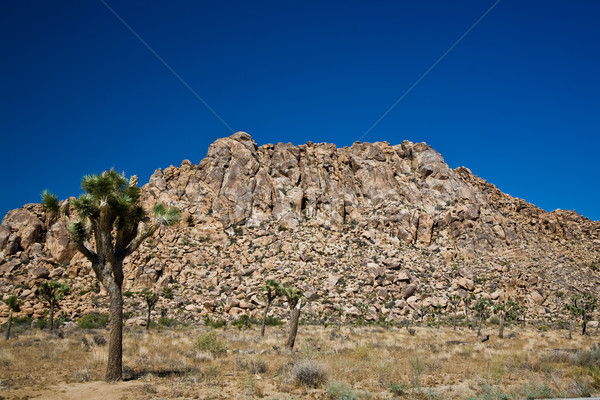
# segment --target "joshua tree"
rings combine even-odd
[[[469,314],[470,308],[471,303],[473,302],[474,298],[472,294],[470,294],[461,298],[464,304],[466,323],[468,328],[472,330],[473,329],[473,325],[470,320]]]
[[[429,307],[427,306],[421,305],[417,311],[417,316],[420,322],[423,322],[425,318],[429,312]]]
[[[81,186],[84,193],[72,201],[67,200],[59,207],[58,197],[44,190],[42,197],[42,203],[47,210],[60,213],[72,237],[77,248],[90,262],[95,275],[106,289],[110,298],[110,312],[108,362],[105,378],[108,381],[122,380],[122,335],[123,323],[122,318],[123,306],[122,287],[124,278],[123,269],[123,260],[137,250],[144,240],[151,236],[161,225],[172,225],[178,221],[180,214],[178,210],[158,204],[153,208],[153,218],[149,218],[140,203],[140,190],[137,186],[138,181],[136,176],[132,176],[128,182],[124,176],[111,169],[100,174],[88,175],[83,178]],[[71,211],[76,213],[77,219],[72,221]]]
[[[474,307],[474,309],[477,315],[478,321],[478,328],[477,337],[481,336],[481,332],[482,322],[489,314],[489,302],[481,296],[477,301]]]
[[[144,288],[139,294],[145,300],[147,307],[147,317],[146,330],[149,330],[151,321],[151,312],[154,308],[159,298],[159,294],[153,291],[148,288]]]
[[[12,323],[12,318],[13,312],[19,312],[20,310],[20,302],[17,297],[18,296],[13,295],[3,300],[5,304],[9,307],[9,313],[6,333],[5,335],[5,339],[8,340],[10,336],[10,334]]]
[[[442,315],[444,314],[442,306],[439,304],[435,306],[434,305],[433,314],[437,321],[437,330],[441,329],[440,328]]]
[[[517,319],[520,313],[520,307],[515,301],[509,300],[510,301],[495,303],[493,306],[494,313],[499,316],[499,338],[503,338],[505,322],[509,320]]]
[[[301,299],[303,295],[303,291],[294,287],[281,287],[279,291],[282,296],[286,297],[290,310],[290,330],[288,338],[286,345],[290,350],[293,350],[297,333],[300,313],[301,307]]]
[[[38,295],[42,297],[50,306],[49,322],[50,326],[50,331],[53,332],[54,328],[54,314],[55,308],[58,308],[60,302],[69,291],[69,288],[66,284],[50,280],[52,281],[45,281],[40,284],[38,290]]]
[[[461,301],[461,296],[457,294],[453,294],[448,297],[449,303],[451,304],[453,312],[453,330],[456,330],[457,315],[458,307]]]
[[[589,292],[586,292],[582,294],[577,293],[572,296],[571,303],[566,304],[565,307],[573,318],[582,318],[582,335],[585,335],[587,330],[587,325],[591,318],[593,313],[597,307],[598,298]],[[569,324],[569,338],[571,338],[571,324]]]
[[[266,323],[268,316],[268,312],[271,305],[275,298],[281,293],[282,289],[280,284],[275,280],[270,279],[266,281],[265,288],[264,286],[265,295],[267,302],[264,312],[263,317],[261,331],[261,336],[264,337]]]

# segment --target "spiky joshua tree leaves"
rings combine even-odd
[[[124,278],[123,269],[123,260],[137,250],[144,240],[151,236],[161,225],[171,225],[177,222],[180,214],[177,209],[156,205],[151,219],[140,204],[140,190],[137,186],[138,181],[136,176],[132,176],[129,181],[124,176],[112,169],[101,174],[86,175],[80,184],[84,193],[72,201],[65,201],[59,206],[58,198],[46,191],[42,194],[42,203],[47,210],[59,212],[72,236],[78,250],[90,261],[95,275],[108,292],[110,299],[110,314],[108,363],[105,378],[108,381],[122,380],[122,316],[123,308],[122,287]]]
[[[43,281],[39,286],[38,291],[38,295],[42,297],[48,304],[50,308],[49,321],[50,327],[50,331],[53,332],[54,328],[54,310],[58,307],[59,303],[69,291],[69,286],[63,283],[55,281]]]
[[[10,338],[10,334],[12,323],[12,318],[13,312],[19,312],[20,310],[20,302],[17,297],[18,296],[13,295],[3,300],[5,304],[9,307],[9,313],[6,333],[5,336],[6,341]]]
[[[272,303],[277,296],[282,293],[282,287],[276,280],[270,279],[265,282],[264,292],[267,302],[264,312],[263,317],[261,331],[261,336],[264,337],[266,323],[268,316],[268,312]]]

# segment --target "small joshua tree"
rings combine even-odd
[[[439,330],[440,328],[441,323],[441,319],[444,313],[443,308],[440,304],[438,304],[434,306],[433,310],[433,314],[435,318],[437,327],[436,329]]]
[[[457,318],[458,307],[461,301],[461,296],[457,294],[453,294],[448,297],[449,302],[451,305],[453,313],[453,330],[456,330],[456,326]]]
[[[290,310],[290,330],[288,338],[286,345],[290,350],[293,350],[297,333],[300,313],[301,307],[301,299],[303,295],[303,291],[294,287],[282,287],[279,291],[282,296],[286,297]]]
[[[273,301],[282,291],[281,285],[275,280],[269,279],[271,280],[267,280],[264,289],[265,295],[267,302],[264,312],[263,317],[261,331],[261,336],[264,337],[266,323],[268,316],[268,312]]]
[[[515,302],[511,300],[507,300],[509,301],[496,303],[493,305],[493,309],[494,313],[498,316],[499,320],[499,338],[503,338],[505,323],[506,321],[519,319],[518,318],[521,312],[520,306]]]
[[[588,292],[584,292],[583,294],[575,293],[571,299],[571,303],[566,304],[565,307],[573,318],[581,318],[582,322],[582,335],[585,335],[587,330],[587,325],[591,318],[593,313],[597,307],[598,300],[597,297]],[[569,338],[571,338],[571,328],[570,326]]]
[[[13,312],[19,312],[20,310],[20,302],[17,297],[18,296],[13,295],[3,300],[6,305],[8,306],[9,310],[9,314],[6,333],[5,338],[7,341],[10,337],[10,333],[12,324],[12,320]]]
[[[148,288],[145,288],[139,293],[146,303],[147,307],[147,317],[146,330],[149,330],[151,321],[151,312],[154,308],[159,298],[159,294],[157,292],[153,291]]]
[[[472,330],[474,329],[473,324],[471,323],[469,315],[470,311],[471,303],[473,302],[474,298],[472,294],[470,294],[463,297],[462,298],[463,304],[464,304],[466,323],[468,328]]]
[[[482,321],[489,316],[489,303],[487,300],[482,297],[480,297],[475,304],[474,309],[476,313],[478,320],[478,328],[477,337],[481,336],[481,333]]]
[[[52,281],[45,281],[40,284],[38,290],[38,295],[42,297],[48,304],[50,308],[49,321],[49,326],[50,332],[53,332],[54,328],[54,315],[55,309],[59,307],[59,303],[69,291],[69,286],[63,283]]]
[[[123,267],[124,259],[134,253],[148,237],[152,236],[161,226],[175,224],[180,218],[179,210],[158,204],[153,209],[153,217],[149,216],[140,203],[141,193],[136,175],[127,180],[124,176],[112,169],[101,174],[88,175],[83,178],[80,188],[85,192],[76,199],[59,204],[57,196],[46,191],[42,192],[42,204],[47,211],[60,214],[78,250],[90,263],[97,278],[107,291],[110,301],[110,312],[108,358],[105,380],[110,381],[122,380],[123,297],[122,292],[124,278]]]

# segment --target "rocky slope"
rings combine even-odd
[[[579,290],[599,294],[600,223],[563,209],[548,213],[520,199],[513,198],[462,167],[452,170],[438,153],[423,143],[357,143],[341,149],[332,144],[269,144],[258,147],[249,134],[241,132],[214,142],[198,166],[186,160],[179,166],[156,170],[143,190],[143,203],[149,208],[159,201],[182,209],[182,221],[178,229],[163,229],[126,263],[125,291],[151,285],[171,290],[173,299],[162,298],[158,308],[181,320],[196,321],[209,313],[233,318],[241,314],[259,315],[262,303],[261,287],[265,279],[272,277],[304,289],[307,300],[305,317],[314,319],[337,318],[395,321],[415,315],[421,307],[440,304],[447,308],[447,295],[457,293],[500,299],[511,297],[526,306],[528,319],[559,319],[562,307],[560,295]],[[104,305],[105,297],[92,276],[89,265],[74,249],[64,226],[45,213],[38,204],[30,204],[8,213],[0,226],[0,283],[4,297],[15,292],[24,301],[22,314],[40,318],[45,309],[35,296],[37,282],[43,279],[60,279],[72,286],[72,294],[63,303],[63,310],[71,319]],[[126,307],[136,312],[140,299],[128,298]],[[8,314],[2,304],[0,318]],[[274,312],[284,315],[282,305]]]

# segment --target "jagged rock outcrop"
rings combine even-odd
[[[314,318],[338,313],[340,318],[397,319],[412,315],[420,306],[447,306],[447,295],[471,293],[495,300],[510,297],[527,305],[529,318],[554,318],[561,313],[561,300],[555,292],[570,293],[574,288],[596,292],[600,259],[600,224],[570,211],[559,210],[548,213],[520,199],[513,198],[462,167],[452,170],[438,153],[423,143],[357,143],[341,149],[332,144],[268,144],[258,147],[249,134],[241,132],[214,142],[198,166],[186,160],[179,166],[156,170],[143,190],[143,203],[149,208],[159,202],[180,207],[183,217],[178,230],[163,229],[126,263],[126,290],[148,285],[171,289],[174,298],[160,300],[177,316],[192,320],[214,311],[234,316],[244,313],[258,314],[261,302],[260,286],[270,277],[295,283],[306,291],[308,315]],[[44,312],[35,295],[35,284],[42,279],[60,277],[75,287],[64,306],[72,316],[81,315],[102,299],[102,289],[97,286],[86,261],[76,253],[65,226],[34,203],[9,212],[0,226],[0,283],[5,293],[17,292],[24,302],[23,313],[38,317]]]

